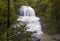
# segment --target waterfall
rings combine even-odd
[[[26,24],[26,26],[27,30],[24,31],[29,31],[33,32],[37,34],[42,34],[43,33],[42,30],[41,24],[39,20],[41,19],[35,15],[35,12],[33,8],[29,6],[21,6],[19,9],[19,13],[20,15],[18,19],[16,20],[19,21],[20,21]]]

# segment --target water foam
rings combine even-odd
[[[41,24],[39,20],[40,20],[40,18],[35,16],[35,12],[34,9],[29,6],[21,6],[19,10],[20,14],[19,19],[18,17],[17,21],[20,21],[26,24],[26,26],[27,30],[24,31],[29,31],[34,32],[34,30],[36,34],[42,34],[43,33],[42,30]]]

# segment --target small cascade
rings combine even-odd
[[[26,24],[26,26],[27,30],[24,31],[30,31],[37,34],[42,34],[43,33],[42,30],[41,24],[39,20],[41,19],[35,15],[35,12],[33,8],[29,6],[21,6],[19,9],[19,13],[20,15],[18,19],[16,20],[19,21],[20,21]]]

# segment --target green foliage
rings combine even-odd
[[[4,39],[2,35],[4,35],[4,31],[5,33],[7,29],[7,2],[2,0],[0,0],[0,34],[1,38],[0,36],[0,41],[4,41],[2,40]]]
[[[43,27],[43,31],[48,31],[53,33],[60,33],[59,31],[60,31],[60,0],[10,0],[10,24],[16,24],[17,22],[16,20],[18,15],[17,14],[18,14],[17,12],[20,6],[22,6],[22,5],[27,5],[27,6],[30,6],[33,7],[35,9],[36,15],[40,17],[42,21],[42,27]],[[1,36],[6,36],[6,34],[5,33],[7,33],[8,30],[8,35],[11,36],[16,29],[11,28],[7,29],[7,17],[8,15],[7,15],[8,13],[7,12],[8,12],[8,8],[7,7],[8,7],[8,3],[7,0],[0,0],[0,35],[1,37],[0,37],[0,41],[4,41],[6,39]],[[21,38],[23,38],[23,35],[25,35],[25,33],[21,33],[22,35],[21,35]],[[22,30],[19,28],[17,29],[17,32]],[[23,39],[20,40],[20,41],[27,41],[27,40]],[[28,33],[27,36],[24,37],[24,38],[27,37],[31,34]],[[16,40],[17,41],[14,37],[14,41]],[[44,29],[46,29],[44,30]],[[14,36],[15,37],[15,36]],[[13,39],[13,38],[12,38]]]
[[[57,33],[60,33],[59,30],[60,32],[60,0],[53,0],[53,4],[54,2],[52,9],[53,7],[53,12],[52,12],[55,17],[56,21],[56,29]]]
[[[11,41],[9,40],[14,41],[27,41],[28,39],[28,41],[32,41],[31,36],[32,33],[30,32],[26,32],[24,28],[26,26],[24,25],[19,25],[22,27],[18,27],[14,28],[13,27],[8,29],[8,40]],[[29,40],[29,39],[30,39],[31,40]]]
[[[0,34],[1,38],[0,36],[0,41],[4,41],[5,40],[4,37],[1,37],[5,35],[5,36],[8,35],[3,33],[7,33],[8,29],[7,31],[7,23],[8,19],[7,21],[8,13],[8,4],[7,0],[0,0]],[[15,5],[12,5],[12,2],[11,4],[12,6],[10,6],[10,13],[11,11],[10,16],[10,24],[12,24],[16,23],[16,18],[17,16],[13,6]]]

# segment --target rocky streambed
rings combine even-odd
[[[39,36],[40,40],[41,41],[60,41],[60,36],[56,35],[49,35],[45,33],[44,33],[40,35],[34,34],[34,36]]]

